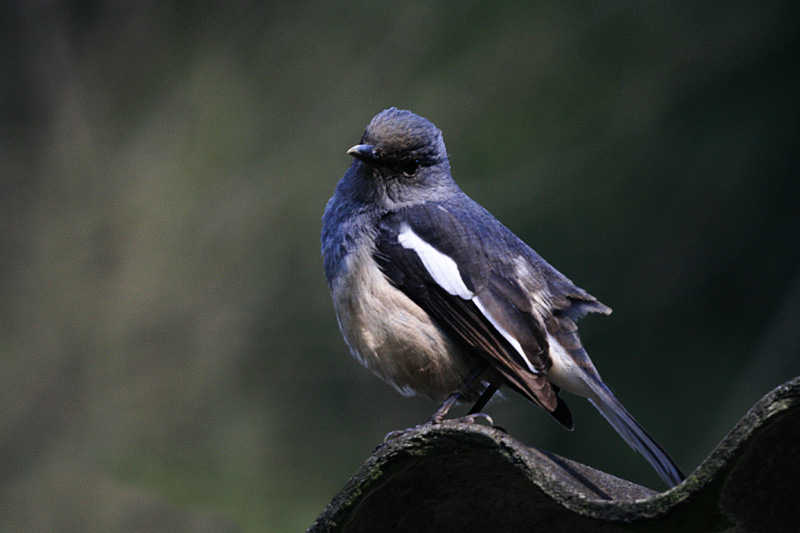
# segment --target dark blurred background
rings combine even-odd
[[[800,372],[800,46],[800,10],[795,2],[636,3],[488,2],[107,2],[1,2],[0,36],[0,529],[7,531],[79,530],[292,531],[304,530],[388,432],[423,422],[436,406],[419,399],[404,399],[353,361],[340,337],[322,272],[319,245],[320,215],[367,123],[376,112],[393,105],[425,115],[444,131],[455,177],[464,188],[562,272],[616,310],[610,317],[588,317],[580,329],[589,353],[616,394],[687,471],[694,469],[761,395]],[[515,395],[488,408],[496,421],[519,439],[657,489],[662,486],[653,472],[583,399],[568,397],[578,428],[567,433],[536,407]]]

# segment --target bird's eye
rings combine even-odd
[[[420,165],[418,160],[414,159],[403,163],[400,168],[403,173],[406,177],[411,177],[415,175]]]

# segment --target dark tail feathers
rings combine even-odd
[[[686,478],[680,469],[661,446],[652,438],[615,397],[608,387],[599,380],[590,379],[590,386],[596,394],[596,398],[589,398],[589,400],[633,449],[642,454],[668,486],[672,487],[682,482]]]

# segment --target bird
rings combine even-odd
[[[598,372],[581,343],[575,322],[589,313],[609,314],[612,310],[565,277],[460,188],[453,179],[442,133],[432,122],[412,112],[391,107],[373,116],[359,143],[346,151],[353,159],[326,206],[322,219],[321,244],[324,269],[340,331],[355,358],[404,395],[424,396],[442,405],[428,422],[441,423],[452,405],[458,402],[475,402],[470,414],[477,413],[500,387],[508,387],[542,408],[567,429],[573,429],[573,417],[560,391],[565,391],[588,399],[632,448],[644,456],[669,488],[685,479],[679,467],[615,397]]]

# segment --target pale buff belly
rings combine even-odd
[[[333,291],[333,300],[341,331],[354,356],[366,366],[405,395],[418,394],[440,402],[459,388],[478,362],[477,356],[465,352],[462,346],[451,341],[423,310],[400,291],[390,284],[369,255],[364,256],[350,255],[345,275],[339,279]],[[479,394],[480,385],[476,383],[476,387],[468,395],[468,399],[474,399]]]

